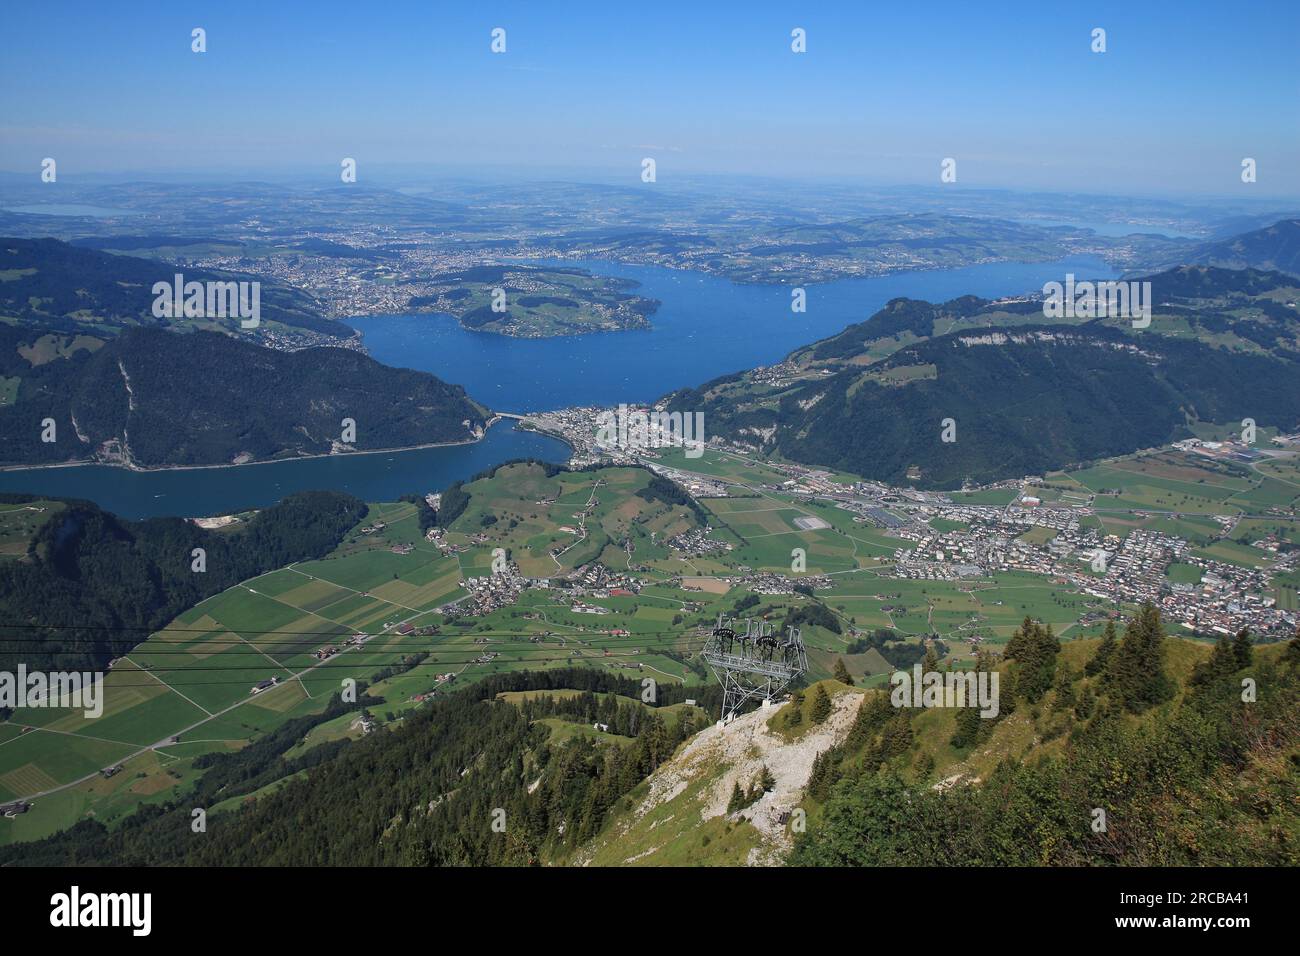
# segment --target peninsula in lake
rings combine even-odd
[[[173,281],[174,267],[162,262],[75,248],[54,240],[0,239],[4,278],[0,285],[0,306],[9,317],[0,328],[0,466],[99,462],[140,469],[249,463],[307,456],[467,442],[481,439],[492,415],[457,386],[424,372],[386,367],[359,350],[349,328],[315,313],[310,297],[270,284],[265,321],[245,332],[238,317],[158,317],[154,285]],[[186,268],[186,281],[224,281],[230,276]],[[293,348],[319,340],[329,344]]]

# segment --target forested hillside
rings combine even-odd
[[[1068,654],[1049,629],[1028,620],[1006,647],[999,718],[985,721],[970,707],[938,723],[932,710],[892,707],[884,692],[865,701],[845,742],[819,757],[808,785],[809,827],[798,839],[791,862],[799,865],[1010,866],[1085,865],[1296,865],[1300,860],[1300,729],[1294,719],[1300,704],[1300,636],[1284,647],[1253,648],[1248,635],[1222,640],[1209,658],[1188,669],[1184,643],[1168,641],[1157,612],[1144,608],[1119,639],[1112,630],[1083,660]],[[954,752],[964,762],[936,770],[934,755]],[[974,767],[1003,755],[984,779]]]
[[[346,451],[472,440],[485,425],[485,410],[467,397],[463,389],[423,372],[389,368],[356,351],[329,347],[279,353],[220,333],[196,332],[183,335],[156,329],[135,329],[122,334],[92,353],[84,352],[31,369],[18,387],[17,403],[0,410],[0,464],[38,464],[95,460],[145,467],[220,464]],[[344,442],[344,418],[355,421],[355,441]],[[56,442],[45,441],[45,419],[54,420]]]
[[[323,557],[368,513],[366,504],[346,494],[323,491],[294,493],[232,528],[211,532],[178,517],[127,522],[89,502],[71,502],[55,512],[34,534],[25,557],[0,561],[0,618],[7,626],[3,639],[6,649],[20,653],[27,668],[56,670],[101,669],[187,608],[252,576],[294,561]],[[205,549],[205,572],[192,571],[194,548]],[[34,501],[34,496],[4,495],[5,502]]]
[[[1203,243],[1178,255],[1178,263],[1211,265],[1232,269],[1250,268],[1281,271],[1300,277],[1300,219],[1284,219],[1266,227],[1219,240]]]
[[[910,480],[924,487],[950,487],[1025,475],[1122,454],[1188,436],[1191,423],[1252,421],[1290,431],[1300,425],[1300,318],[1295,281],[1276,273],[1181,268],[1151,279],[1156,309],[1149,328],[1135,329],[1129,318],[1071,319],[1049,324],[1037,299],[991,302],[968,296],[939,305],[902,299],[892,301],[872,319],[792,354],[778,370],[727,377],[670,396],[672,409],[704,411],[710,434],[758,451],[900,484]]]
[[[182,269],[165,262],[83,248],[53,239],[6,238],[0,238],[0,316],[16,320],[19,324],[65,334],[87,334],[108,337],[133,327],[216,328],[238,331],[238,318],[218,320],[154,317],[154,284],[161,281],[172,283],[178,271],[187,282],[251,280],[246,276],[189,267]],[[351,328],[321,317],[316,301],[300,291],[278,283],[260,279],[261,320],[341,339],[351,337]]]

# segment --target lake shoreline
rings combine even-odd
[[[151,467],[142,467],[124,463],[94,460],[30,465],[10,465],[0,466],[0,473],[10,472],[43,471],[54,469],[100,466],[120,469],[128,473],[145,474],[236,468],[260,465],[269,465],[334,458],[348,458],[360,455],[405,452],[432,448],[455,447],[478,444],[484,440],[492,426],[501,421],[503,416],[497,414],[486,422],[482,435],[462,441],[425,443],[416,445],[360,450],[338,454],[334,453],[295,456],[276,459],[201,465],[178,465]]]
[[[562,443],[569,449],[571,459],[576,450],[574,446],[566,436],[560,432],[541,427],[534,421],[525,417],[519,417],[517,421],[517,428],[522,431],[553,439]]]

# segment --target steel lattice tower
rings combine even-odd
[[[735,621],[719,615],[718,621],[702,652],[702,656],[722,685],[724,696],[721,720],[730,721],[750,699],[772,700],[807,669],[806,651],[798,628],[788,626],[786,638],[782,641],[768,622],[746,619],[743,633],[739,633]]]

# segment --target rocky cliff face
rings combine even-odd
[[[772,729],[781,706],[755,710],[724,726],[714,725],[700,732],[621,803],[610,825],[573,862],[583,864],[614,865],[781,865],[793,844],[792,813],[802,801],[816,755],[844,739],[863,699],[862,694],[829,681],[825,684],[833,694],[831,715],[820,725],[805,722],[798,733]],[[745,791],[754,788],[765,767],[775,783],[747,808],[729,813],[727,808],[736,785]]]

